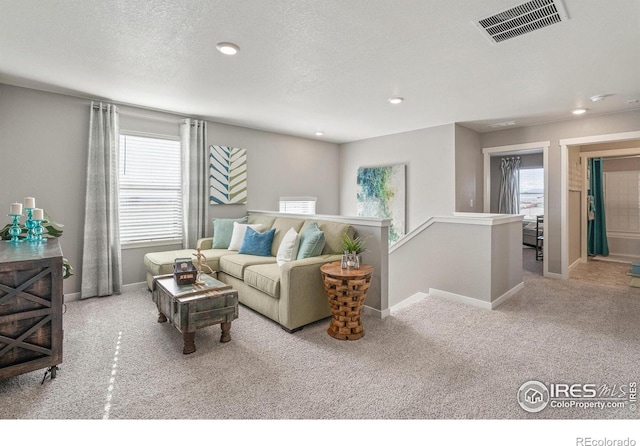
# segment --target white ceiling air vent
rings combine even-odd
[[[562,0],[532,0],[495,14],[478,21],[476,25],[490,40],[493,43],[497,43],[534,31],[553,24],[568,20],[569,18]]]

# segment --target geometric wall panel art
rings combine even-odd
[[[357,215],[361,216],[391,219],[389,230],[389,247],[405,235],[405,176],[406,164],[398,165],[375,167],[362,167],[358,169],[357,178]]]
[[[247,200],[247,178],[246,149],[210,145],[209,165],[210,191],[210,204],[246,204]]]

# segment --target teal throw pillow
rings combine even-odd
[[[272,229],[261,233],[248,226],[241,246],[237,254],[247,254],[261,256],[271,256],[271,248],[276,229]]]
[[[324,232],[319,229],[316,222],[314,222],[305,228],[300,235],[300,243],[297,258],[298,260],[311,257],[319,256],[322,252],[325,245],[325,239]]]
[[[245,217],[237,219],[213,219],[213,237],[212,248],[217,249],[228,249],[231,241],[233,230],[233,222],[243,223],[247,223],[248,217]]]

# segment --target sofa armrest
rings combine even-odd
[[[281,287],[279,303],[279,323],[290,330],[295,329],[314,321],[330,316],[331,313],[320,270],[321,265],[342,259],[340,254],[334,255],[329,254],[285,263],[281,268]]]
[[[212,249],[213,237],[209,237],[211,238],[204,238],[198,239],[196,248],[199,248],[203,250],[208,249]]]

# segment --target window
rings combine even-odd
[[[119,196],[120,236],[122,245],[144,242],[171,242],[180,243],[182,239],[182,216],[181,145],[179,140],[153,138],[120,134],[119,178],[120,182]]]
[[[519,172],[519,190],[520,194],[519,199],[520,214],[524,214],[526,219],[527,216],[544,215],[544,168],[521,168]]]
[[[279,206],[279,211],[284,213],[307,214],[315,214],[316,210],[316,205],[317,197],[280,197]]]

